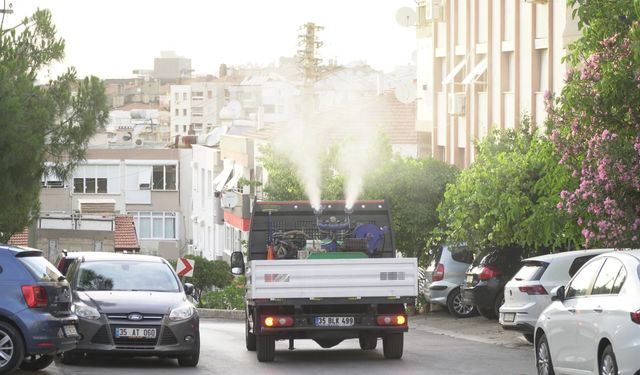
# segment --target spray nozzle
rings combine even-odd
[[[313,210],[314,214],[317,216],[321,215],[323,211],[323,207],[321,206],[317,206],[319,207],[314,207]]]
[[[353,206],[349,207],[345,207],[345,211],[344,209],[345,214],[349,215],[353,213]]]

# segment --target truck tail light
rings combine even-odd
[[[440,263],[439,263],[436,268],[436,269],[432,275],[432,281],[440,281],[444,279],[444,264]]]
[[[630,313],[631,317],[631,320],[635,323],[640,324],[640,310],[636,310],[638,311],[632,312]]]
[[[545,288],[541,285],[531,285],[529,286],[520,286],[519,289],[520,291],[529,295],[546,295],[548,294]]]
[[[48,303],[47,294],[45,288],[41,286],[33,285],[25,285],[21,287],[24,299],[28,307],[31,308],[46,307]]]
[[[490,266],[484,266],[478,276],[479,280],[488,280],[493,278],[499,275],[500,273],[498,269],[494,267]]]
[[[382,326],[405,326],[407,323],[407,319],[406,315],[400,314],[395,315],[377,315],[376,320],[377,325]]]
[[[262,317],[262,322],[264,327],[271,328],[286,327],[290,327],[294,325],[294,320],[292,316],[282,315],[266,315]]]

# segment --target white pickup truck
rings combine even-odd
[[[275,360],[275,340],[289,340],[289,348],[293,349],[295,339],[312,339],[324,348],[331,348],[346,339],[358,338],[362,350],[374,350],[382,338],[384,358],[399,359],[403,353],[403,333],[408,330],[408,320],[404,304],[414,302],[417,292],[417,260],[413,258],[396,258],[389,207],[387,201],[358,201],[353,208],[346,209],[343,201],[322,202],[322,210],[313,210],[308,202],[254,202],[246,263],[242,252],[234,252],[231,257],[231,269],[234,274],[247,274],[246,303],[246,348],[255,351],[260,362]]]

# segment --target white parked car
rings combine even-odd
[[[581,268],[566,286],[558,286],[550,294],[553,301],[541,314],[536,324],[535,333],[535,352],[538,374],[602,374],[635,375],[640,373],[640,250],[625,250],[606,253],[592,259]]]
[[[549,291],[558,286],[565,285],[578,270],[590,259],[605,252],[611,251],[614,249],[595,249],[591,250],[580,250],[539,256],[526,259],[522,261],[522,267],[517,273],[506,285],[504,291],[505,302],[500,308],[499,321],[504,329],[520,331],[529,342],[533,343],[533,334],[535,325],[539,315],[551,302]]]

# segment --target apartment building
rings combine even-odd
[[[223,87],[212,80],[202,82],[194,82],[184,85],[171,85],[169,94],[170,116],[170,126],[171,138],[174,139],[176,135],[189,135],[191,131],[195,135],[203,135],[209,132],[219,124],[219,119],[218,114],[224,103]]]
[[[116,219],[120,215],[127,215],[134,222],[140,253],[160,255],[169,258],[177,258],[186,246],[186,239],[189,234],[185,229],[184,216],[190,214],[181,208],[184,200],[181,194],[182,179],[186,184],[186,188],[190,189],[190,168],[181,168],[180,164],[189,159],[191,150],[171,149],[122,148],[118,149],[88,149],[86,161],[77,167],[66,181],[52,175],[43,176],[41,195],[41,215],[38,224],[38,243],[58,251],[63,248],[60,243],[56,244],[48,241],[65,239],[68,250],[101,251],[107,246],[109,251],[116,248],[115,228],[119,224],[127,224],[121,219]]]
[[[561,61],[568,44],[578,37],[579,32],[565,1],[545,0],[423,0],[418,3],[417,40],[417,110],[416,129],[419,133],[419,140],[432,144],[419,146],[420,150],[428,150],[436,158],[464,168],[475,159],[474,141],[484,137],[493,129],[517,128],[524,114],[529,116],[534,124],[541,127],[545,118],[544,96],[546,92],[559,92],[563,84],[563,77],[566,67]]]

